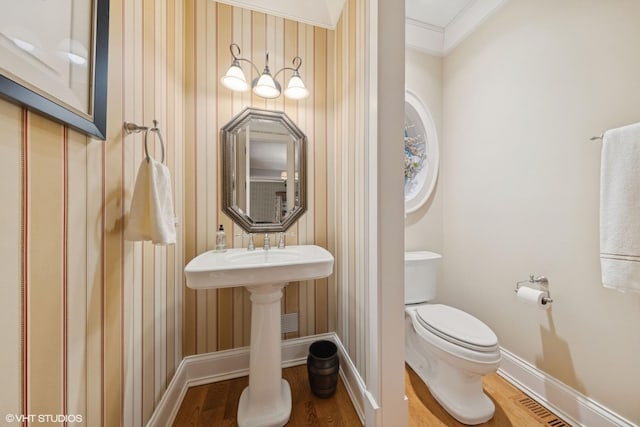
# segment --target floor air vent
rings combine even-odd
[[[565,422],[549,411],[544,407],[529,397],[516,398],[516,402],[527,410],[533,415],[540,421],[546,425],[553,427],[570,427],[570,425]]]

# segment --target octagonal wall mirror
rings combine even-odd
[[[246,232],[256,233],[285,232],[306,210],[306,136],[284,112],[246,108],[221,129],[223,211]]]

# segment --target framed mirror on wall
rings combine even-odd
[[[437,179],[439,164],[439,144],[435,125],[429,110],[420,98],[411,91],[405,90],[405,118],[404,141],[405,160],[404,164],[405,190],[405,215],[416,211],[428,200],[434,189]]]
[[[246,108],[221,129],[223,201],[223,211],[246,232],[285,232],[306,210],[306,136],[284,112]]]

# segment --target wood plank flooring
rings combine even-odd
[[[496,409],[493,419],[478,426],[506,427],[537,427],[541,426],[562,427],[570,427],[565,422],[534,401],[521,391],[496,374],[483,376],[483,387],[488,396],[493,400]],[[412,369],[405,364],[405,391],[409,401],[409,427],[455,427],[466,426],[449,415],[435,400],[426,386]]]
[[[283,377],[291,384],[293,402],[292,413],[287,426],[292,427],[319,426],[337,426],[354,427],[362,425],[341,380],[334,396],[328,399],[317,398],[311,392],[307,381],[306,364],[294,367],[283,369]],[[234,379],[190,388],[182,403],[173,425],[177,427],[191,426],[195,427],[214,426],[228,427],[237,426],[236,419],[237,405],[241,393],[248,383],[248,377]],[[480,426],[505,427],[537,427],[541,426],[562,427],[568,425],[496,374],[483,377],[484,389],[497,406],[493,419]],[[464,426],[449,415],[433,398],[426,386],[412,369],[407,366],[405,370],[406,392],[409,402],[409,427],[453,427]]]
[[[361,425],[360,420],[352,404],[348,394],[341,380],[339,380],[336,392],[331,398],[323,399],[313,396],[308,383],[306,365],[283,369],[283,377],[290,383],[292,398],[292,412],[287,426],[341,426],[348,427]],[[243,390],[248,384],[248,377],[234,379],[190,388],[185,396],[175,420],[173,426],[178,427],[191,426],[195,427],[214,426],[228,427],[237,426],[236,417],[238,401]]]

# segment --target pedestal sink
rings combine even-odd
[[[238,426],[243,427],[260,427],[283,426],[288,421],[291,411],[291,393],[289,384],[282,377],[280,340],[281,336],[280,311],[282,290],[289,282],[317,279],[327,277],[332,273],[334,258],[326,249],[313,245],[301,245],[278,249],[248,251],[238,248],[220,252],[211,251],[200,254],[188,263],[185,269],[188,287],[196,289],[208,289],[243,286],[249,290],[252,304],[249,380],[249,385],[241,394],[238,409]]]

